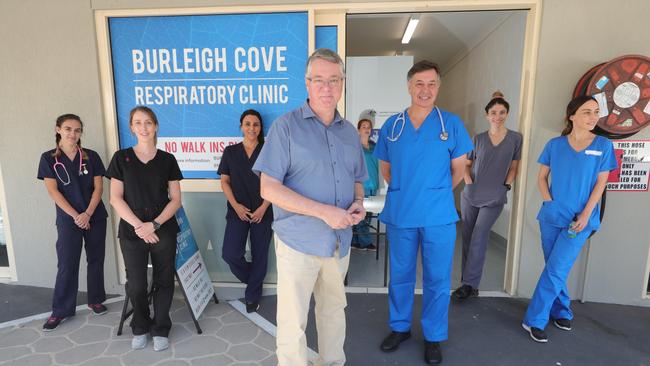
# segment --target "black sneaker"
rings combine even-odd
[[[246,302],[246,309],[247,313],[250,313],[257,312],[260,306],[259,303],[255,302]]]
[[[548,338],[544,330],[535,327],[531,327],[523,323],[522,322],[522,327],[529,333],[531,338],[535,341],[541,343],[546,343],[548,342]]]
[[[561,319],[557,319],[553,320],[553,324],[558,328],[562,330],[569,331],[572,329],[571,322],[571,320],[564,318],[559,318]]]
[[[100,303],[96,304],[88,304],[88,307],[91,311],[92,310],[93,315],[103,315],[107,313],[108,311],[107,307]]]
[[[427,364],[438,364],[442,362],[442,355],[440,346],[438,342],[432,342],[424,341],[425,347],[424,359]]]
[[[60,324],[66,320],[66,318],[64,317],[60,317],[50,316],[46,322],[43,326],[43,331],[47,332],[55,330],[59,325]]]
[[[360,247],[359,244],[351,244],[351,248],[355,250],[365,250],[365,248]]]
[[[398,332],[392,331],[383,341],[380,346],[381,350],[385,352],[390,352],[394,351],[398,348],[400,343],[408,339],[411,335],[410,331],[406,332]]]
[[[474,288],[473,287],[469,285],[463,284],[463,285],[456,289],[453,293],[454,298],[458,300],[464,300],[471,297],[477,297],[479,293],[478,289]]]
[[[368,251],[377,251],[377,247],[373,244],[370,244],[369,246],[362,248]]]

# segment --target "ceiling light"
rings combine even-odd
[[[401,43],[404,44],[408,44],[419,22],[419,15],[415,15],[417,16],[411,16],[411,17],[407,26],[404,33]]]

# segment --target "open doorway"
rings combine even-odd
[[[446,12],[371,14],[348,14],[346,22],[346,63],[347,67],[346,116],[355,125],[361,113],[372,108],[375,112],[375,129],[380,128],[389,116],[402,110],[410,104],[406,86],[406,73],[412,64],[423,59],[434,61],[440,66],[442,83],[436,104],[443,109],[459,115],[472,137],[488,129],[484,108],[495,90],[500,90],[511,105],[506,127],[514,131],[520,131],[520,94],[527,12],[523,10],[500,11]],[[480,287],[480,291],[503,292],[504,288],[512,196],[509,192],[508,201],[491,231]],[[385,236],[380,235],[378,242],[379,255],[366,251],[354,251],[351,258],[348,279],[348,286],[384,287],[385,265]],[[452,288],[459,287],[461,278],[461,228],[459,222],[452,278]],[[409,43],[403,45],[401,40],[411,18],[420,20]],[[459,196],[463,188],[462,182],[455,191],[457,207],[460,211]],[[421,288],[421,271],[419,267],[417,288]],[[384,187],[379,189],[379,197],[386,192]]]

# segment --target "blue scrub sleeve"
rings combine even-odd
[[[94,176],[105,176],[106,172],[104,165],[101,159],[98,154],[94,151],[93,150],[89,156],[90,164],[92,164],[94,173]]]
[[[393,116],[386,120],[386,121],[380,130],[378,138],[373,154],[377,158],[386,162],[391,162],[388,154],[387,145],[388,141],[387,137],[389,126],[392,126],[396,118],[397,117]]]
[[[600,172],[610,171],[615,169],[619,166],[616,160],[615,155],[613,144],[610,140],[606,140],[604,144],[603,150],[603,154],[599,168]]]
[[[232,148],[229,145],[224,151],[222,155],[221,159],[217,172],[221,175],[231,175],[230,170],[229,162],[230,152]],[[235,145],[230,145],[233,146]]]
[[[47,155],[51,153],[47,152],[42,154],[39,164],[37,176],[38,179],[43,180],[44,178],[48,178],[57,179],[54,171],[53,164],[50,160],[54,159],[48,159]]]
[[[261,151],[252,169],[255,173],[259,175],[263,173],[283,182],[289,168],[290,160],[290,142],[288,121],[284,120],[277,120],[272,124]]]
[[[544,148],[537,161],[538,163],[543,165],[550,166],[551,164],[551,157],[553,146],[553,142],[556,139],[552,139],[547,142]]]
[[[454,147],[450,151],[451,160],[457,158],[473,150],[473,145],[472,140],[469,135],[464,125],[460,119],[456,117],[451,122],[453,121],[452,126],[455,137],[455,143]]]

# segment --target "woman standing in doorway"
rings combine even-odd
[[[455,299],[464,300],[470,297],[478,296],[478,288],[481,280],[490,231],[502,211],[507,199],[507,194],[515,180],[521,155],[522,135],[505,127],[505,123],[509,112],[509,104],[504,98],[502,93],[498,91],[492,94],[492,100],[485,106],[486,118],[490,126],[488,130],[475,136],[473,140],[474,150],[468,154],[468,163],[464,176],[465,186],[461,195],[461,210],[463,239],[462,262],[462,285],[452,293]]]
[[[589,235],[600,226],[599,203],[607,182],[609,172],[617,167],[613,145],[607,138],[595,135],[592,131],[599,120],[599,105],[593,97],[584,95],[574,98],[568,105],[566,111],[566,126],[560,137],[553,138],[547,143],[538,160],[541,165],[538,176],[538,187],[543,199],[542,206],[537,217],[540,227],[542,248],[546,264],[542,272],[524,318],[522,325],[534,341],[545,343],[548,339],[544,329],[550,319],[557,328],[567,331],[572,330],[571,323],[573,314],[570,308],[570,298],[566,285],[568,274]],[[551,175],[552,184],[548,183]]]
[[[262,199],[260,193],[260,179],[251,169],[260,153],[264,141],[262,117],[256,110],[250,109],[243,112],[240,118],[240,128],[244,136],[243,142],[225,148],[218,170],[221,177],[221,185],[228,202],[227,206],[226,225],[223,244],[222,257],[230,267],[231,271],[239,280],[247,285],[245,292],[246,311],[250,313],[258,310],[263,287],[263,282],[267,271],[268,253],[272,232],[271,225],[273,221],[273,213],[269,208],[270,202]],[[252,262],[248,262],[245,258],[246,243],[250,234]]]
[[[374,116],[376,112],[373,110],[366,110],[361,115],[357,126],[361,143],[363,150],[365,162],[368,173],[368,178],[364,183],[364,197],[368,197],[376,195],[379,184],[378,174],[379,170],[379,165],[378,160],[373,154],[375,146],[374,142],[370,141],[370,136],[372,133]],[[353,235],[351,247],[355,249],[372,251],[376,251],[377,247],[372,242],[372,238],[369,232],[371,217],[372,213],[367,212],[365,218],[353,227]]]
[[[118,235],[126,269],[127,281],[127,293],[134,309],[131,327],[133,332],[132,349],[142,349],[147,345],[147,333],[152,334],[155,351],[161,351],[169,347],[168,335],[172,324],[169,313],[174,291],[175,260],[177,237],[179,227],[174,215],[181,206],[180,180],[183,178],[175,157],[171,154],[156,148],[157,133],[159,124],[155,114],[149,107],[139,106],[130,111],[130,129],[137,139],[137,145],[115,152],[106,174],[111,178],[110,195],[110,203],[121,218]],[[147,297],[147,268],[150,256],[153,269],[153,295],[154,317],[150,318],[149,303]]]
[[[56,205],[56,223],[58,236],[56,244],[58,267],[52,304],[52,314],[43,326],[43,331],[51,331],[57,328],[62,321],[75,314],[77,300],[79,268],[82,246],[86,249],[88,306],[95,315],[103,315],[108,311],[102,303],[106,300],[104,284],[104,269],[106,224],[107,212],[101,199],[103,188],[102,179],[105,173],[105,168],[98,154],[93,150],[82,148],[81,139],[83,124],[79,116],[72,114],[64,114],[56,119],[55,134],[56,148],[45,152],[41,156],[37,177],[44,181],[48,193]]]

